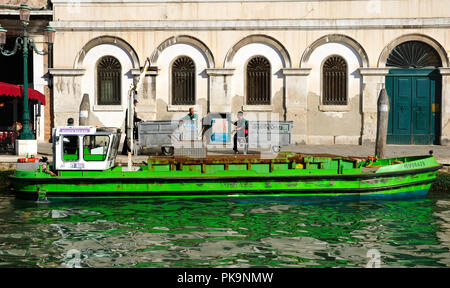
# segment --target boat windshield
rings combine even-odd
[[[83,157],[85,161],[104,161],[107,156],[109,144],[109,137],[106,135],[87,135],[83,137]]]
[[[63,160],[66,161],[77,161],[79,158],[79,137],[77,136],[64,136],[63,139]]]
[[[118,149],[120,141],[121,134],[119,131],[119,133],[113,136],[113,138],[111,148],[111,152],[109,158],[109,160],[112,160],[116,158],[118,151]]]

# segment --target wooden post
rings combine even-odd
[[[79,125],[82,126],[88,126],[89,124],[89,116],[90,106],[89,95],[84,93],[80,107],[79,118]]]
[[[378,106],[377,129],[376,143],[375,152],[375,156],[380,159],[385,158],[386,140],[387,136],[389,105],[389,99],[386,90],[382,87],[378,100]]]

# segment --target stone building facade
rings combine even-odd
[[[201,116],[214,112],[229,112],[235,114],[242,109],[249,120],[280,119],[294,122],[293,139],[295,143],[318,144],[361,144],[374,142],[376,135],[377,99],[388,78],[402,86],[407,80],[413,92],[405,96],[406,90],[392,85],[388,87],[391,99],[390,134],[410,134],[402,144],[416,144],[414,134],[427,134],[428,144],[450,145],[450,72],[448,54],[450,43],[450,2],[437,0],[349,0],[345,1],[265,0],[191,0],[53,0],[53,26],[57,31],[54,47],[54,68],[50,69],[53,80],[53,104],[55,126],[64,125],[68,117],[78,118],[80,104],[84,93],[89,95],[91,107],[90,123],[94,125],[124,127],[128,91],[148,57],[151,65],[138,96],[137,112],[140,118],[151,120],[177,119],[186,114],[189,107],[194,105]],[[427,69],[437,75],[436,82],[419,73]],[[404,71],[389,78],[392,70]],[[402,103],[405,98],[409,104]]]

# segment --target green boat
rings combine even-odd
[[[274,157],[264,159],[257,155],[237,155],[207,156],[203,158],[191,158],[184,156],[150,156],[147,162],[137,167],[122,167],[115,164],[120,138],[120,130],[115,128],[75,127],[60,127],[53,130],[53,160],[50,164],[44,159],[19,159],[15,173],[10,178],[17,198],[38,199],[97,198],[209,198],[214,197],[233,198],[296,199],[387,199],[425,196],[436,177],[437,172],[441,167],[432,155],[401,157],[386,159],[344,157],[329,155],[309,155],[294,153],[279,153]]]

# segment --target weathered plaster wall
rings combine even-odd
[[[450,8],[450,1],[427,0],[345,1],[242,1],[238,2],[214,1],[163,1],[150,3],[112,0],[108,3],[92,3],[82,0],[75,6],[62,0],[53,0],[55,16],[52,25],[58,30],[55,46],[55,66],[62,69],[77,69],[75,62],[84,45],[93,39],[107,35],[116,37],[131,47],[136,54],[141,67],[146,58],[161,50],[154,74],[148,76],[138,96],[144,101],[137,108],[138,114],[147,119],[170,119],[186,113],[188,107],[170,107],[170,63],[174,57],[188,53],[198,66],[197,81],[197,110],[203,114],[209,111],[233,112],[245,110],[247,118],[257,118],[268,113],[276,113],[279,118],[294,121],[294,138],[297,143],[346,143],[373,142],[375,138],[376,120],[376,99],[384,81],[385,72],[381,57],[386,47],[404,39],[410,39],[404,35],[424,35],[437,43],[444,61],[444,67],[448,66],[448,55],[450,44],[450,21],[446,13]],[[349,104],[345,111],[325,111],[320,109],[320,68],[324,57],[341,53],[349,64]],[[245,107],[245,77],[243,68],[248,58],[261,53],[270,60],[272,67],[272,105],[268,107]],[[443,77],[442,140],[450,139],[450,131],[446,122],[450,118],[448,78]],[[186,34],[196,41],[187,43],[166,44],[168,39],[176,38]],[[318,39],[328,39],[327,35],[341,35],[342,41],[326,40],[317,47],[311,47]],[[310,54],[309,61],[301,63],[306,51]],[[108,123],[106,112],[99,119]],[[230,63],[230,50],[234,56]],[[209,56],[204,55],[206,50],[210,52]],[[360,48],[365,56],[362,60]],[[285,55],[290,59],[288,64]]]
[[[345,44],[341,43],[326,43],[316,48],[312,53],[307,64],[312,69],[308,79],[307,98],[308,115],[307,122],[307,133],[310,142],[325,143],[335,144],[335,136],[345,136],[352,137],[354,142],[358,143],[361,132],[361,111],[360,107],[361,91],[361,76],[358,69],[362,66],[362,61],[357,53],[352,48]],[[322,105],[323,90],[322,87],[322,64],[332,55],[336,55],[342,57],[345,61],[347,65],[347,91],[348,101],[347,105],[338,105],[334,106],[326,105]]]
[[[233,20],[238,19],[248,20],[253,19],[318,19],[325,18],[334,19],[344,15],[347,19],[358,18],[369,19],[375,17],[379,18],[408,17],[414,18],[421,17],[427,17],[431,14],[436,17],[448,17],[448,5],[447,1],[437,0],[366,0],[356,1],[352,0],[342,1],[325,1],[321,0],[309,1],[252,1],[248,0],[238,1],[173,1],[139,1],[113,0],[108,3],[101,3],[88,0],[79,0],[74,3],[65,4],[70,0],[52,0],[57,17],[56,20],[71,19],[81,21],[86,19],[111,20],[111,15],[115,15],[117,21],[133,19],[140,20],[189,20],[193,19],[202,20],[227,19]],[[102,13],[96,12],[100,9]]]
[[[47,0],[0,0],[0,4],[7,5],[16,6],[20,6],[21,4],[25,4],[32,8],[38,8],[47,7],[49,1]]]

